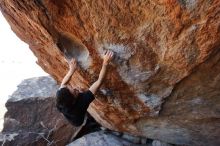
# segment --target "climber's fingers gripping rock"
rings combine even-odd
[[[77,62],[75,58],[73,58],[68,62],[70,70],[75,70],[77,67]]]
[[[108,49],[105,53],[103,60],[103,64],[105,65],[109,64],[112,59],[114,55],[115,54],[111,51],[109,50]]]

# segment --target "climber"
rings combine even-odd
[[[77,66],[77,63],[75,59],[71,59],[69,63],[69,70],[65,77],[63,79],[61,85],[56,94],[56,106],[59,111],[66,117],[69,122],[75,126],[79,126],[83,124],[84,120],[84,118],[87,112],[87,108],[88,108],[90,103],[94,100],[94,96],[102,83],[104,79],[105,75],[107,71],[108,65],[112,59],[113,57],[113,52],[111,51],[107,51],[104,56],[103,61],[102,67],[97,81],[92,84],[88,90],[83,92],[79,89],[75,88],[74,89],[70,89],[67,85],[71,77],[75,71]]]

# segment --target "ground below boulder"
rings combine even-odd
[[[68,146],[176,146],[171,144],[170,144],[162,142],[157,140],[153,140],[141,137],[136,137],[131,135],[119,133],[111,131],[104,131],[106,130],[92,133],[85,135],[82,137],[67,145]]]

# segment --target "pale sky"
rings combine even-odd
[[[7,22],[0,12],[0,66],[0,118],[0,131],[3,117],[5,110],[4,105],[10,94],[11,95],[16,89],[18,84],[23,80],[27,78],[39,76],[47,75],[36,63],[36,58],[30,50],[27,44],[20,40],[10,28],[9,24]]]

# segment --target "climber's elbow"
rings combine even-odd
[[[92,84],[89,89],[93,94],[97,94],[96,93],[99,88],[101,84],[101,82],[102,81],[98,80]]]

